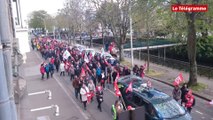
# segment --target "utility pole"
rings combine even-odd
[[[131,67],[132,67],[131,69],[132,71],[134,66],[133,62],[134,64],[134,60],[133,47],[133,39],[132,32],[133,34],[132,26],[132,22],[131,9],[132,5],[131,7],[131,0],[129,0],[130,4],[129,2],[130,6],[129,4],[129,10],[130,24],[130,38],[131,52]],[[133,71],[132,72],[131,74],[133,74]]]
[[[12,49],[12,45],[13,33],[12,35],[13,30],[12,15],[11,1],[9,0],[0,0],[0,44],[0,68],[0,120],[17,120],[16,109],[15,105],[13,92],[12,69],[12,62],[11,57]]]

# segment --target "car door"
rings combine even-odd
[[[159,119],[157,115],[156,111],[151,103],[145,102],[145,107],[146,113],[145,114],[146,120],[158,120]]]

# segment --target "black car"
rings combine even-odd
[[[123,77],[118,80],[118,85],[120,86],[120,90],[124,101],[127,107],[129,105],[136,108],[142,106],[146,107],[145,108],[146,114],[145,112],[146,120],[191,120],[191,117],[188,112],[173,99],[173,98],[166,94],[156,89],[152,88],[148,88],[146,82],[141,78],[133,75],[130,75]],[[126,94],[126,90],[128,87],[130,82],[132,82],[132,86],[133,90],[132,92],[127,92]]]

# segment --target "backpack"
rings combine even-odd
[[[46,65],[45,67],[45,71],[48,72],[49,72],[50,67],[48,66],[50,65]]]
[[[98,68],[96,70],[96,75],[99,76],[101,75],[101,70],[102,69]]]

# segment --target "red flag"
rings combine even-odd
[[[119,73],[118,72],[114,83],[115,96],[116,94],[117,97],[121,96],[121,94],[119,88],[117,84],[117,82],[120,76],[119,77]]]
[[[80,76],[82,76],[82,77],[86,75],[85,72],[84,68],[82,67]]]
[[[121,93],[118,87],[117,82],[114,87],[115,87],[115,94],[117,97],[121,96]]]
[[[120,77],[120,75],[118,71],[115,79],[116,83]]]
[[[182,74],[183,73],[180,73],[173,83],[174,86],[175,84],[175,86],[180,84],[180,83],[184,81]]]
[[[87,102],[90,103],[93,96],[91,92],[87,93]]]
[[[132,82],[130,82],[130,83],[127,89],[126,90],[126,94],[128,91],[132,92],[133,91],[132,86]]]

